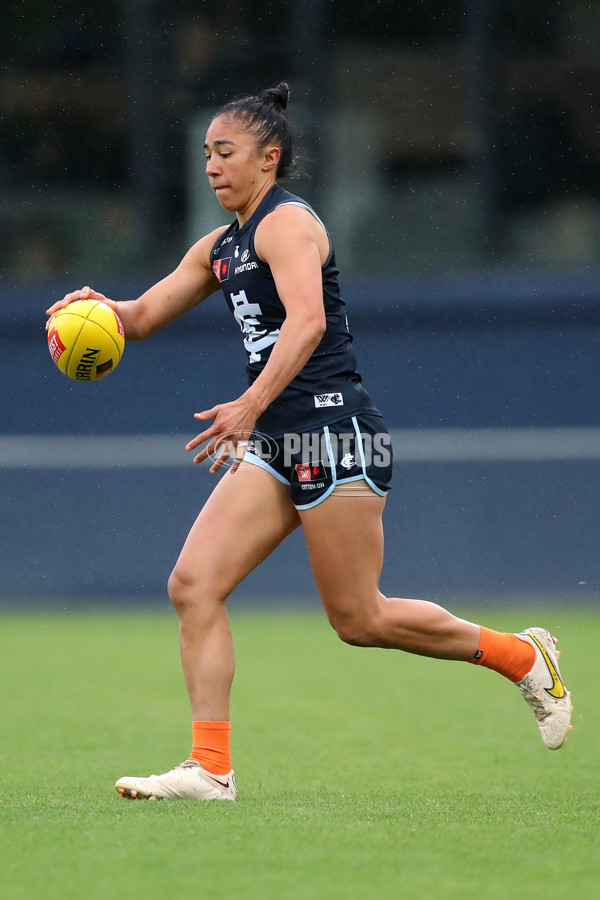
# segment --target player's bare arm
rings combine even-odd
[[[281,301],[286,311],[286,317],[275,345],[265,368],[247,392],[255,398],[261,414],[302,369],[320,342],[326,327],[322,282],[322,267],[329,253],[329,240],[323,228],[311,213],[304,209],[290,205],[277,208],[261,222],[256,233],[255,248],[260,258],[269,264]]]
[[[128,341],[140,340],[150,336],[172,321],[199,304],[219,288],[219,284],[210,266],[210,252],[215,241],[226,227],[221,226],[197,242],[186,254],[175,270],[135,300],[116,302],[87,286],[69,293],[46,311],[50,317],[71,303],[83,299],[95,299],[106,303],[119,315]]]
[[[188,443],[187,449],[191,450],[205,442],[209,442],[193,460],[199,464],[215,451],[221,437],[235,434],[240,440],[248,437],[260,415],[302,369],[320,342],[326,326],[323,298],[321,268],[329,253],[329,240],[322,227],[308,211],[295,206],[282,206],[271,213],[262,221],[256,231],[255,248],[259,257],[269,264],[279,296],[286,311],[286,317],[265,368],[249,389],[237,400],[216,406],[209,410],[196,414],[196,418],[203,420],[214,419],[213,425]],[[228,448],[224,447],[222,455],[211,467],[211,472],[215,471],[226,461]]]

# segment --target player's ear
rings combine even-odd
[[[281,149],[275,145],[266,148],[264,152],[263,163],[262,168],[264,172],[276,170],[281,156]]]

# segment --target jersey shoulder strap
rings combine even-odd
[[[311,213],[324,230],[327,235],[328,233],[326,226],[311,206],[300,198],[292,197],[292,199],[287,200],[283,200],[275,205],[272,209],[276,209],[282,206],[289,205],[305,209],[310,213]]]
[[[270,190],[271,202],[264,210],[263,214],[255,224],[251,238],[251,248],[253,253],[255,253],[254,241],[256,228],[261,220],[272,211],[286,205],[295,206],[306,210],[313,216],[323,229],[327,237],[329,244],[329,254],[322,268],[327,268],[333,257],[333,248],[331,238],[326,226],[311,206],[304,200],[300,197],[289,192],[276,185]],[[257,257],[258,265],[263,271],[269,269],[268,265]]]

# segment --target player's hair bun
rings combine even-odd
[[[258,148],[262,150],[273,142],[279,144],[281,153],[276,172],[277,178],[293,177],[297,170],[293,154],[290,125],[286,109],[290,92],[287,82],[281,82],[275,87],[266,89],[255,95],[237,98],[227,103],[216,113],[215,117],[226,115],[241,119],[244,127],[254,135]]]
[[[290,92],[288,84],[285,82],[280,82],[276,87],[266,89],[260,92],[259,97],[264,103],[269,103],[282,110],[286,110]]]

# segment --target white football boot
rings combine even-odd
[[[516,635],[531,644],[535,651],[535,659],[532,669],[516,685],[524,698],[534,712],[545,745],[550,749],[558,749],[564,744],[572,727],[570,723],[573,708],[571,704],[571,694],[567,689],[562,679],[558,665],[558,657],[560,653],[555,651],[556,639],[545,629],[538,627],[531,627]]]
[[[187,760],[168,772],[161,775],[151,775],[147,777],[122,777],[115,783],[115,788],[123,798],[156,800],[169,799],[224,800],[236,801],[237,789],[233,769],[225,775],[216,775],[206,771],[197,761]]]

